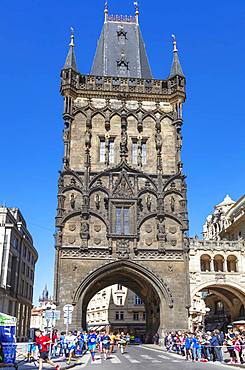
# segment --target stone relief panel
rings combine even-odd
[[[157,240],[156,236],[157,234],[157,230],[156,219],[154,218],[150,218],[152,219],[149,219],[142,224],[140,230],[140,246],[149,247],[156,247]]]
[[[73,170],[80,170],[78,171],[84,170],[84,156],[85,142],[86,120],[86,116],[80,112],[76,114],[74,119],[71,125],[70,138],[70,168]]]
[[[172,247],[174,248],[178,247],[182,247],[182,232],[181,232],[179,223],[176,221],[167,217],[165,219],[165,225],[167,236],[167,243],[170,248]]]
[[[62,242],[63,246],[71,246],[69,247],[79,246],[80,244],[80,234],[79,236],[80,231],[80,227],[81,221],[80,216],[73,216],[75,217],[71,217],[65,224],[63,230],[63,235]]]
[[[92,216],[90,218],[90,231],[89,229],[90,238],[88,242],[88,246],[91,247],[97,247],[108,246],[108,242],[106,236],[106,226],[98,217]]]
[[[102,215],[106,215],[108,210],[108,197],[106,193],[102,191],[95,191],[97,192],[93,192],[90,197],[90,208],[96,212]]]
[[[170,174],[168,175],[175,174],[177,171],[176,154],[176,137],[175,128],[172,124],[172,121],[167,117],[165,117],[161,122],[161,131],[163,144],[162,149],[162,155],[163,173],[166,174]]]

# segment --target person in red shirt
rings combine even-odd
[[[39,362],[39,370],[42,370],[43,366],[43,362],[45,362],[56,368],[56,370],[60,370],[60,366],[56,364],[52,361],[49,358],[49,347],[52,342],[48,336],[44,336],[40,330],[36,330],[35,332],[36,340],[37,341],[35,341],[38,346],[40,355]]]

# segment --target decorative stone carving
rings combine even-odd
[[[177,227],[173,226],[171,226],[170,228],[169,226],[169,231],[171,234],[175,234],[177,231]]]
[[[168,271],[169,273],[173,273],[174,269],[173,270],[173,266],[174,265],[170,264],[168,266]]]
[[[75,237],[71,236],[68,236],[68,243],[70,244],[74,244],[76,240]]]
[[[177,245],[177,240],[175,239],[174,239],[170,240],[171,247],[172,245],[173,247]]]
[[[91,100],[92,104],[95,108],[100,109],[106,107],[106,100],[104,99],[92,98]]]
[[[170,208],[173,213],[175,210],[175,199],[172,195],[171,197],[170,200]]]
[[[147,238],[145,241],[146,245],[149,246],[153,244],[153,242],[152,238]]]
[[[129,242],[130,241],[121,239],[122,240],[117,240],[116,245],[116,249],[118,257],[118,258],[123,259],[128,259],[129,257],[129,252],[130,254],[129,247]]]
[[[97,246],[98,245],[101,243],[101,239],[95,238],[94,237],[94,242]]]
[[[101,225],[97,224],[94,225],[94,229],[96,232],[100,232],[101,230]]]
[[[157,239],[159,240],[166,241],[166,233],[164,221],[159,221],[157,225],[157,231],[158,231],[157,235]]]
[[[80,233],[81,239],[88,239],[89,237],[89,224],[87,220],[82,220],[81,225]]]
[[[70,231],[75,231],[76,228],[76,224],[74,223],[69,223],[69,227],[68,225]]]
[[[95,199],[94,197],[96,209],[99,210],[100,209],[100,205],[101,199],[99,194],[97,194],[99,193],[95,194]]]
[[[145,229],[145,230],[147,233],[151,233],[152,231],[152,226],[150,224],[146,224]]]
[[[72,193],[70,197],[70,205],[72,209],[75,209],[76,199],[76,197],[74,193]]]
[[[146,196],[145,203],[146,201],[146,206],[148,211],[151,211],[152,202],[150,194],[147,194]]]

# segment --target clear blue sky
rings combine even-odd
[[[1,0],[0,29],[1,58],[0,65],[1,97],[1,111],[0,202],[9,206],[19,207],[26,219],[39,253],[39,259],[36,272],[35,297],[39,294],[46,282],[52,290],[54,249],[54,221],[56,209],[57,180],[63,152],[62,141],[62,99],[59,95],[59,76],[68,49],[70,25],[75,28],[76,56],[80,72],[89,73],[97,42],[103,22],[103,0],[23,0]],[[154,77],[163,79],[168,75],[172,58],[171,34],[176,33],[181,63],[187,78],[187,100],[184,108],[183,151],[184,170],[188,177],[188,190],[190,225],[190,235],[200,234],[205,217],[212,211],[212,207],[228,193],[236,200],[244,193],[244,146],[245,108],[244,104],[245,22],[245,0],[229,0],[183,1],[141,0],[140,23]],[[110,12],[114,14],[133,14],[133,0],[109,0]]]

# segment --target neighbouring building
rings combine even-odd
[[[190,311],[193,319],[198,316],[200,325],[205,324],[207,329],[211,329],[217,326],[224,329],[231,322],[245,319],[245,215],[245,196],[241,197],[236,203],[227,195],[222,202],[215,206],[213,214],[208,216],[203,228],[204,240],[199,240],[195,238],[190,239],[190,283],[192,303]],[[194,305],[194,301],[200,292],[207,309],[193,309]]]
[[[30,323],[33,295],[33,289],[35,269],[35,265],[38,258],[38,254],[33,244],[32,237],[28,230],[23,216],[18,208],[8,208],[4,206],[0,206],[0,312],[1,312],[17,317],[16,337],[19,341],[26,340],[29,334]]]
[[[39,329],[43,331],[44,331],[48,330],[51,326],[51,322],[47,321],[45,318],[45,313],[48,308],[49,310],[52,305],[53,307],[53,300],[48,291],[47,285],[45,285],[45,287],[40,297],[39,298],[39,306],[34,306],[31,311],[31,318],[30,327],[33,333],[35,329]],[[53,321],[53,326],[55,326],[55,321]]]
[[[75,56],[74,36],[72,32],[68,54],[61,75],[61,91],[64,101],[64,129],[63,133],[64,147],[63,167],[58,182],[58,203],[56,219],[56,251],[54,300],[61,312],[58,328],[64,330],[63,306],[68,303],[73,305],[71,329],[86,326],[87,306],[94,295],[108,286],[120,283],[133,291],[144,301],[146,317],[146,341],[151,341],[154,334],[158,331],[162,337],[165,331],[188,328],[188,310],[190,302],[188,264],[189,242],[187,234],[188,224],[186,184],[181,157],[182,139],[182,108],[185,101],[185,77],[180,64],[175,36],[173,36],[172,65],[163,75],[167,75],[167,79],[154,79],[152,74],[139,24],[139,9],[136,4],[135,14],[130,16],[109,15],[107,3],[104,10],[104,22],[90,74],[79,73]]]
[[[133,333],[138,335],[145,334],[146,317],[144,304],[141,298],[133,292],[120,284],[117,284],[106,288],[97,293],[88,304],[87,315],[87,320],[88,328],[92,328],[98,330],[102,330],[108,327],[114,332],[121,332],[121,331]]]

